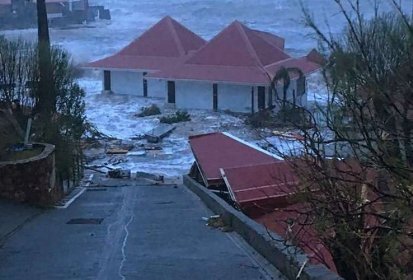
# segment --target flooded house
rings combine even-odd
[[[203,47],[186,60],[158,72],[150,74],[149,78],[161,78],[168,82],[168,96],[167,103],[172,104],[179,109],[204,109],[218,111],[226,110],[243,113],[252,113],[279,105],[276,101],[281,99],[283,94],[282,85],[278,83],[277,96],[271,88],[271,82],[279,70],[283,68],[299,68],[303,75],[291,75],[291,82],[288,89],[287,100],[298,106],[306,106],[307,97],[306,92],[306,76],[318,70],[321,66],[317,63],[320,58],[316,51],[312,51],[306,56],[299,58],[294,58],[285,52],[284,47],[285,39],[270,33],[252,29],[237,21],[234,21],[211,40]]]
[[[166,98],[167,94],[167,81],[160,79],[153,79],[147,80],[146,76],[151,73],[159,71],[186,59],[193,52],[203,46],[206,41],[172,18],[168,16],[161,20],[124,48],[117,53],[113,55],[91,63],[87,64],[85,68],[100,69],[103,73],[103,91],[119,94],[127,94],[147,97]]]
[[[272,90],[272,82],[281,69],[294,69],[290,75],[291,81],[286,94],[287,101],[301,107],[307,106],[306,77],[320,69],[321,56],[314,50],[304,57],[294,58],[285,52],[285,40],[277,35],[249,28],[238,21],[233,22],[207,43],[201,38],[171,18],[167,16],[127,46],[116,54],[88,64],[87,68],[99,69],[103,71],[103,91],[121,94],[129,94],[147,97],[156,97],[165,98],[166,106],[179,109],[198,109],[252,113],[269,108],[280,109],[279,102],[284,96],[282,81],[276,83],[277,90]]]

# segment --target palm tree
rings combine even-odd
[[[271,87],[274,92],[275,92],[276,98],[278,97],[277,86],[280,81],[282,81],[283,85],[283,90],[282,107],[281,109],[283,113],[284,117],[284,121],[286,121],[286,117],[285,113],[287,102],[287,98],[288,88],[290,87],[291,81],[291,74],[295,74],[298,75],[298,79],[302,79],[304,78],[304,74],[301,69],[294,67],[285,68],[287,67],[281,67],[276,73],[274,77],[271,82]],[[295,107],[295,93],[294,96],[294,103],[293,101]]]

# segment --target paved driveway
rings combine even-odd
[[[226,233],[207,227],[201,218],[212,214],[197,197],[182,186],[152,186],[134,183],[126,186],[90,189],[86,192],[67,209],[49,210],[27,223],[4,243],[0,251],[0,279],[146,279],[273,279],[255,257],[256,253],[246,246],[235,233]]]

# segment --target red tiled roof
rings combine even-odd
[[[239,22],[235,21],[222,31],[192,57],[185,62],[185,64],[205,65],[228,66],[255,67],[276,62],[290,57],[279,48],[268,42],[268,40],[264,39],[255,32]]]
[[[198,135],[189,137],[190,145],[198,165],[206,181],[221,179],[220,167],[224,169],[255,164],[273,163],[279,161],[279,160],[269,153],[259,148],[246,143],[226,133],[212,133],[208,134]]]
[[[315,60],[315,55],[313,50],[306,56],[299,58],[291,58],[271,64],[266,66],[265,69],[269,75],[273,78],[276,74],[281,68],[296,68],[300,69],[303,73],[305,75],[309,74],[318,70],[321,66]],[[292,78],[297,78],[294,76],[292,76]]]
[[[243,84],[259,84],[257,85],[269,84],[270,80],[273,76],[271,70],[279,65],[274,66],[267,70],[265,66],[274,65],[281,62],[286,64],[302,68],[304,73],[317,69],[314,62],[310,60],[306,57],[302,59],[294,59],[284,52],[284,39],[272,34],[251,29],[237,21],[235,21],[216,36],[212,40],[182,63],[165,68],[158,72],[150,74],[148,77],[169,79],[206,81],[225,82]]]
[[[255,165],[251,165],[239,167],[222,169],[221,172],[224,178],[233,200],[242,207],[248,204],[260,204],[260,202],[271,201],[272,207],[284,207],[286,202],[287,197],[296,192],[297,192],[298,183],[298,179],[288,162],[284,161],[279,161],[274,163]],[[281,203],[284,205],[277,205],[277,203]]]
[[[86,67],[91,68],[117,69],[140,70],[158,70],[172,64],[176,64],[180,60],[191,52],[198,49],[205,44],[204,40],[170,17],[168,15],[123,49],[116,54],[98,61],[87,64]]]
[[[114,55],[88,64],[84,66],[87,68],[116,69],[139,70],[157,70],[166,67],[170,66],[171,63],[174,64],[178,63],[182,58],[176,57],[158,57],[150,56],[146,57],[144,56],[122,55]]]
[[[332,271],[337,272],[336,267],[330,252],[321,241],[313,227],[312,228],[310,218],[305,213],[306,206],[302,204],[296,204],[285,208],[276,210],[270,213],[254,219],[254,220],[263,225],[271,231],[276,233],[285,239],[293,239],[293,244],[302,249],[309,257],[310,263],[317,264],[324,264]],[[293,225],[289,227],[288,222],[294,221]]]

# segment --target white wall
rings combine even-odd
[[[251,104],[251,95],[252,87],[250,86],[233,85],[225,84],[218,84],[218,110],[229,110],[234,112],[249,113],[252,111]],[[212,89],[211,92],[212,95]]]
[[[147,79],[148,91],[148,97],[161,98],[165,99],[166,101],[167,95],[167,83],[165,80],[153,79]]]
[[[213,110],[213,83],[206,82],[184,81],[176,81],[176,108],[181,109],[200,109]],[[218,83],[218,110],[229,110],[235,112],[250,113],[252,108],[251,107],[251,86],[241,85],[222,84]],[[278,101],[273,92],[273,103],[275,106],[275,111],[279,110],[282,99],[283,91],[282,86],[278,86]],[[293,89],[296,93],[296,80],[292,81],[287,93],[287,98],[291,103],[293,99]],[[159,88],[163,87],[165,91],[163,95],[156,96],[152,94],[150,85],[148,91],[148,96],[152,97],[163,97],[167,98],[167,87],[166,82],[161,86],[159,82]],[[254,86],[254,112],[258,112],[258,87]],[[296,104],[300,106],[306,106],[306,95],[304,95],[300,101],[297,95],[296,98]],[[265,102],[265,106],[268,107],[270,87],[266,87]],[[153,80],[148,80],[149,82]]]
[[[135,95],[143,96],[143,73],[139,72],[123,71],[111,71],[111,89],[114,93],[118,94],[122,94]]]
[[[213,88],[211,83],[205,82],[183,81],[175,81],[176,103],[176,108],[181,109],[200,109],[213,110]]]

